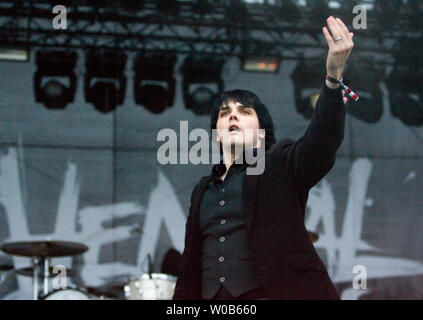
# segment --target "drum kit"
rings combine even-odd
[[[7,254],[12,255],[31,258],[31,267],[16,269],[11,265],[0,265],[0,286],[12,275],[19,275],[33,277],[33,300],[113,300],[117,299],[138,300],[172,300],[174,290],[176,283],[176,277],[165,274],[157,273],[152,273],[144,274],[140,277],[133,277],[117,284],[104,285],[100,287],[85,287],[56,289],[51,291],[49,288],[49,281],[53,278],[58,276],[57,271],[51,267],[51,259],[53,258],[74,256],[79,255],[87,251],[88,247],[80,243],[64,241],[28,241],[24,242],[12,242],[1,245],[0,249]],[[76,272],[66,269],[66,276],[74,276]]]
[[[151,258],[149,255],[149,272],[139,277],[134,277],[117,282],[112,282],[99,287],[85,287],[57,289],[49,291],[49,283],[50,279],[58,275],[51,266],[51,258],[66,257],[79,255],[87,251],[88,247],[80,243],[63,241],[29,241],[25,242],[12,242],[1,245],[0,249],[7,254],[12,255],[31,258],[31,267],[16,269],[11,265],[0,265],[0,286],[12,275],[16,274],[33,278],[33,300],[115,300],[119,299],[134,300],[172,300],[177,278],[168,274],[156,273],[151,273]],[[308,235],[313,244],[318,240],[318,235],[314,232],[308,231]],[[66,269],[66,276],[74,276],[76,272]],[[40,292],[40,283],[42,283],[42,292]]]

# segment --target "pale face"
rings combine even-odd
[[[248,147],[260,147],[260,140],[256,138],[264,139],[264,133],[258,133],[259,125],[258,117],[256,111],[252,108],[243,105],[239,102],[230,101],[227,105],[221,108],[219,112],[216,128],[218,133],[217,138],[218,142],[221,142],[223,148],[236,144],[239,145],[245,145]]]

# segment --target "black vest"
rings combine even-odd
[[[218,291],[222,284],[232,295],[236,297],[259,286],[252,261],[245,218],[242,211],[242,184],[246,171],[244,165],[233,164],[230,168],[223,182],[219,183],[220,179],[214,179],[209,184],[203,198],[200,209],[200,224],[202,244],[202,298],[211,299]]]

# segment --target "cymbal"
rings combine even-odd
[[[40,257],[44,258],[51,257],[61,257],[78,255],[83,253],[87,251],[88,247],[82,244],[73,242],[61,241],[25,241],[21,242],[14,242],[3,244],[0,248],[5,253],[12,255],[27,257]]]
[[[309,237],[312,242],[312,243],[316,242],[319,238],[318,234],[314,232],[311,231],[307,231]]]
[[[14,272],[20,275],[31,277],[35,276],[34,275],[34,269],[31,267],[26,267],[28,268],[24,268],[18,269]],[[60,270],[56,273],[53,272],[53,267],[50,267],[49,269],[49,273],[48,277],[51,278],[53,278],[61,274]],[[66,269],[66,276],[70,276],[71,277],[75,275],[75,272],[70,269]],[[44,276],[44,272],[42,269],[40,272],[40,276]]]

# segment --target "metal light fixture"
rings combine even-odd
[[[38,51],[36,54],[36,60],[37,70],[34,75],[34,83],[35,101],[43,103],[48,109],[64,109],[69,102],[73,102],[76,88],[76,76],[74,70],[73,70],[76,64],[77,56],[75,52],[68,52],[55,50],[53,51]],[[66,82],[69,82],[69,86],[65,86]]]
[[[134,66],[135,73],[134,84],[134,95],[136,103],[144,106],[153,113],[161,113],[168,107],[172,106],[174,102],[175,92],[175,87],[174,68],[177,58],[175,54],[155,53],[139,53],[136,58]]]
[[[255,72],[272,73],[278,73],[281,59],[277,56],[247,56],[242,59],[242,67],[241,67],[243,71]]]
[[[298,63],[291,75],[294,85],[294,91],[295,105],[297,112],[307,119],[311,119],[313,115],[317,100],[319,96],[321,87],[322,87],[325,76],[324,69],[320,66],[324,65],[324,59],[322,58],[315,61],[307,61],[303,59]]]
[[[216,99],[224,89],[224,83],[221,77],[224,62],[223,58],[190,56],[185,59],[182,69],[183,75],[183,95],[186,108],[193,110],[194,113],[201,115],[210,114]],[[217,88],[217,90],[210,87],[210,84]]]
[[[85,97],[86,101],[93,104],[98,111],[105,113],[112,111],[119,105],[123,104],[126,86],[126,78],[124,73],[127,57],[125,53],[122,52],[98,50],[100,51],[91,51],[87,54],[86,61],[86,69],[84,85]]]

